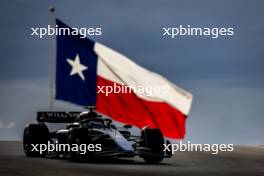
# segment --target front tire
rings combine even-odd
[[[158,163],[162,161],[164,157],[163,146],[164,142],[164,138],[163,135],[159,129],[153,129],[145,128],[147,129],[143,129],[141,136],[141,146],[146,148],[149,149],[152,154],[149,154],[141,155],[145,162],[150,164],[154,164]]]

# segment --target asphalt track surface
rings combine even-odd
[[[162,163],[154,165],[148,165],[144,163],[142,159],[138,158],[103,161],[93,161],[82,163],[74,163],[64,159],[40,158],[29,158],[24,155],[21,142],[12,142],[2,141],[0,144],[0,176],[99,176],[158,176],[162,175],[171,176],[208,175],[212,176],[219,175],[226,175],[239,176],[243,175],[254,176],[264,176],[264,148],[258,147],[250,147],[236,146],[234,152],[224,152],[217,155],[213,155],[209,153],[201,152],[179,152],[169,159],[165,159]]]

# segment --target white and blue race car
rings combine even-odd
[[[171,157],[171,153],[164,152],[163,144],[167,144],[170,142],[165,139],[159,129],[151,129],[146,127],[141,130],[141,135],[136,136],[131,134],[131,125],[125,125],[121,128],[116,127],[109,118],[103,117],[91,108],[88,112],[38,112],[37,123],[28,124],[24,130],[23,145],[26,156],[35,157],[63,157],[68,158],[73,161],[105,157],[113,158],[124,157],[130,157],[139,156],[144,159],[148,163],[157,163],[163,160],[164,157]],[[92,144],[96,145],[100,144],[100,150],[95,150],[87,152],[84,154],[77,150],[63,151],[53,151],[51,152],[47,150],[41,152],[33,149],[38,145],[48,143],[59,144],[66,144],[70,145],[77,144],[79,145],[84,144],[90,145]],[[50,132],[46,124],[47,123],[67,123],[66,128],[59,130]]]

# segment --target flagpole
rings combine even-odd
[[[54,79],[55,75],[54,74],[55,65],[56,49],[55,51],[56,43],[56,35],[52,35],[50,39],[49,57],[50,62],[49,65],[50,65],[49,74],[49,108],[50,111],[53,111],[54,99]],[[52,6],[49,7],[50,17],[50,22],[49,22],[52,28],[55,28],[55,14],[54,16],[55,8]]]

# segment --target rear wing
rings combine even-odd
[[[37,121],[40,122],[57,123],[71,123],[75,121],[78,116],[81,112],[38,112],[37,115]]]

